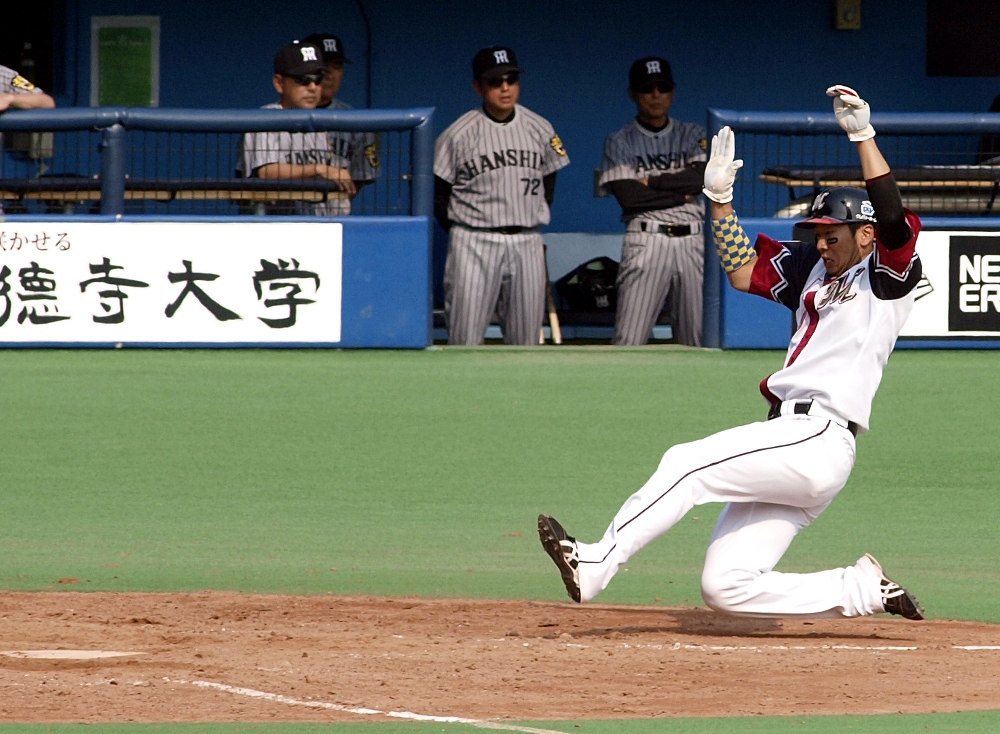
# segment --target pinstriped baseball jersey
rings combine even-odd
[[[680,171],[690,163],[706,161],[707,131],[700,125],[676,120],[671,118],[665,128],[658,132],[649,131],[634,120],[606,138],[601,175],[599,182],[603,187],[610,181],[629,179],[636,180]],[[705,220],[705,201],[699,196],[691,202],[667,209],[644,212],[640,215],[622,216],[623,222],[636,217],[658,221],[674,223],[684,223]]]
[[[505,124],[490,119],[480,107],[464,114],[440,135],[435,146],[434,174],[453,185],[448,211],[449,220],[472,227],[487,228],[509,226],[534,227],[550,223],[550,210],[544,198],[542,178],[568,165],[570,159],[549,121],[524,107],[516,104],[514,119]]]
[[[5,66],[0,65],[0,94],[19,94],[42,93],[41,89],[37,88],[34,84],[14,70]]]
[[[377,152],[374,148],[374,138],[370,133],[330,132],[318,132],[300,133],[280,131],[272,132],[246,133],[243,137],[241,158],[236,169],[249,177],[259,168],[272,163],[309,164],[322,164],[349,169],[353,179],[359,181],[372,180],[377,176],[374,168],[378,163]],[[297,204],[302,213],[321,215],[345,215],[351,213],[350,199],[332,199],[326,202]],[[263,109],[281,109],[280,102],[264,105]],[[346,105],[340,103],[337,108],[344,109]]]
[[[793,400],[815,400],[844,419],[858,424],[860,431],[867,431],[872,400],[880,382],[883,369],[914,303],[914,290],[921,277],[921,263],[914,249],[921,226],[918,216],[906,209],[906,219],[913,236],[901,249],[888,250],[877,240],[873,253],[832,281],[827,278],[825,267],[814,244],[779,242],[760,234],[755,245],[758,258],[754,266],[749,292],[779,302],[795,311],[797,327],[788,348],[784,367],[761,382],[761,391],[770,402]]]
[[[352,179],[356,181],[374,181],[378,176],[378,169],[380,164],[377,146],[374,134],[370,133],[345,131],[329,131],[327,135],[332,156],[330,165],[346,168],[350,171]],[[353,109],[351,105],[334,97],[327,109]]]

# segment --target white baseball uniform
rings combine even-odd
[[[333,132],[270,132],[246,133],[241,142],[242,152],[236,169],[246,176],[253,176],[258,168],[273,163],[308,164],[324,164],[349,170],[352,178],[357,181],[375,180],[378,159],[373,136],[369,133]],[[295,202],[296,213],[332,216],[348,215],[351,211],[351,200],[346,198],[331,198],[326,201],[317,203]],[[263,109],[281,109],[280,102],[264,105]],[[350,107],[335,100],[331,106],[342,110]]]
[[[434,174],[452,186],[447,215],[452,224],[445,273],[445,308],[450,344],[482,344],[491,315],[498,310],[505,343],[536,344],[544,317],[545,297],[545,267],[543,241],[538,227],[550,222],[550,211],[544,196],[543,178],[569,164],[565,149],[550,123],[545,118],[517,104],[512,121],[495,122],[480,107],[463,115],[440,135],[435,146]]]
[[[676,303],[675,334],[679,343],[701,346],[704,250],[702,227],[705,217],[705,203],[699,194],[692,201],[667,208],[622,216],[626,228],[617,283],[617,310],[613,343],[621,345],[645,344],[668,295],[672,290]],[[671,119],[664,129],[654,132],[633,120],[606,138],[600,184],[626,179],[640,180],[655,176],[676,174],[692,163],[706,161],[706,132],[703,126]],[[661,224],[683,225],[690,231],[686,234],[678,235],[664,233]]]
[[[830,281],[814,244],[781,243],[761,234],[758,238],[750,292],[793,308],[798,325],[790,343],[783,368],[761,382],[761,391],[770,402],[780,401],[777,418],[730,429],[701,440],[669,448],[651,479],[621,507],[600,543],[578,544],[581,599],[592,600],[631,556],[675,524],[696,504],[727,502],[714,531],[702,577],[702,593],[709,607],[736,615],[764,617],[810,616],[821,617],[857,616],[883,612],[880,575],[865,557],[853,566],[812,573],[780,573],[773,570],[797,532],[817,518],[847,482],[855,460],[855,432],[867,430],[872,400],[899,332],[912,307],[922,267],[914,249],[921,222],[912,212],[905,212],[912,237],[901,249],[889,250],[878,241],[871,255]]]

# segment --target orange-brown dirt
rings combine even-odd
[[[530,720],[684,716],[851,714],[1000,709],[1000,650],[966,650],[957,646],[1000,646],[1000,626],[944,620],[916,622],[884,617],[849,620],[750,620],[726,617],[707,610],[450,599],[248,595],[233,593],[0,593],[0,651],[76,649],[142,652],[140,656],[92,661],[19,659],[0,654],[0,720],[30,722],[378,720],[382,717],[294,705],[294,701],[330,703],[350,707],[480,719]],[[265,700],[193,684],[206,681],[285,696],[283,700]]]

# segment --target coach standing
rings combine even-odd
[[[672,297],[672,325],[676,342],[693,346],[701,346],[704,249],[702,229],[706,208],[700,192],[706,163],[707,132],[702,126],[669,118],[675,87],[669,62],[655,56],[637,60],[629,69],[629,96],[638,109],[637,117],[606,139],[600,183],[619,201],[626,230],[617,282],[617,309],[613,342],[617,345],[645,345],[669,293]]]
[[[557,171],[570,162],[565,150],[549,121],[518,104],[520,70],[513,50],[500,45],[480,50],[473,59],[473,88],[482,99],[482,106],[463,115],[441,134],[435,145],[435,215],[449,233],[449,247],[445,271],[445,311],[450,344],[481,345],[492,313],[499,312],[505,344],[537,344],[544,316],[546,271],[542,238],[538,227],[549,223]]]

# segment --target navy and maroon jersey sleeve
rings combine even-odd
[[[820,258],[816,245],[799,242],[779,242],[763,234],[759,234],[755,243],[755,249],[758,258],[754,265],[749,292],[782,304],[794,311],[798,308],[799,300],[809,274]]]
[[[912,291],[920,280],[922,272],[921,262],[915,250],[917,237],[921,229],[920,217],[906,208],[903,215],[910,230],[910,239],[901,247],[889,250],[876,236],[876,244],[873,255],[873,266],[871,270],[872,293],[881,300],[895,300],[903,297]]]

